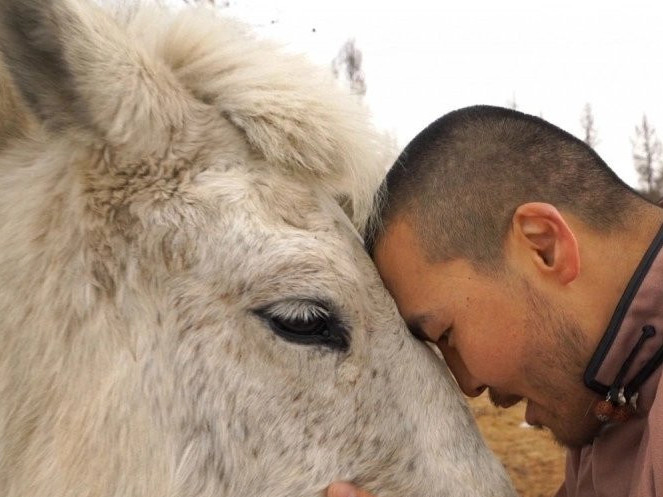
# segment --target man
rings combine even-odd
[[[386,285],[413,334],[438,346],[465,395],[475,397],[487,389],[492,402],[506,408],[522,400],[527,402],[526,422],[546,427],[569,449],[565,481],[558,494],[564,496],[663,496],[663,384],[660,380],[663,350],[663,210],[640,197],[624,184],[588,145],[543,120],[511,110],[482,106],[456,110],[433,123],[410,143],[386,177],[380,205],[366,244]],[[343,482],[328,489],[329,497],[368,496]]]

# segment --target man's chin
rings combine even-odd
[[[559,429],[546,427],[551,433],[556,443],[568,449],[579,449],[585,446],[592,444],[595,438],[600,434],[601,424],[597,419],[595,423],[591,423],[583,427],[577,427],[574,429]]]
[[[556,443],[563,447],[570,449],[576,449],[591,444],[599,433],[602,425],[596,418],[587,416],[588,410],[583,408],[583,412],[572,412],[565,415],[547,409],[527,399],[527,405],[525,416],[526,423],[537,429],[545,429],[550,431]],[[524,400],[521,396],[503,393],[489,387],[488,393],[491,403],[498,408],[509,408]],[[559,423],[560,419],[579,419],[580,421],[571,426],[564,426],[563,423]]]
[[[568,415],[564,416],[550,412],[533,403],[528,401],[526,412],[526,422],[535,428],[544,429],[550,431],[556,443],[568,449],[577,449],[591,444],[601,431],[602,423],[593,417]],[[563,419],[580,419],[571,426],[559,421]]]
[[[585,446],[591,445],[595,437],[591,437],[582,439],[576,438],[568,438],[564,436],[561,437],[556,435],[551,431],[555,443],[564,448],[571,450],[580,449]]]

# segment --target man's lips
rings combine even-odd
[[[517,404],[522,401],[522,398],[518,397],[514,397],[507,400],[500,400],[499,402],[495,403],[496,407],[507,409]]]
[[[492,404],[500,408],[510,408],[525,399],[520,396],[509,394],[505,394],[489,388],[489,396]],[[537,419],[535,403],[528,399],[525,414],[525,420],[530,426],[541,427],[541,422]]]
[[[508,408],[513,406],[523,400],[523,397],[515,395],[505,394],[498,392],[493,389],[489,389],[489,396],[491,403],[497,407],[502,408]]]

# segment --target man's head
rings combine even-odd
[[[582,385],[582,373],[606,325],[611,310],[621,293],[623,276],[605,285],[605,271],[591,271],[604,260],[612,259],[618,252],[599,242],[625,230],[632,216],[644,202],[609,169],[591,147],[544,120],[514,111],[492,107],[473,107],[449,113],[429,126],[408,145],[386,177],[366,245],[412,332],[437,344],[466,394],[475,396],[488,387],[496,404],[507,406],[522,398],[528,398],[527,421],[548,426],[563,444],[577,446],[589,442],[600,428],[590,411],[596,396]],[[628,273],[632,259],[622,268],[615,268],[616,274]]]
[[[610,231],[623,225],[630,204],[638,198],[588,145],[561,129],[539,118],[499,107],[477,106],[451,112],[431,124],[412,140],[389,171],[380,193],[378,212],[365,243],[371,254],[385,227],[397,217],[405,217],[414,228],[429,258],[436,261],[464,258],[485,267],[494,268],[502,263],[503,241],[516,208],[528,202],[545,202],[574,215],[599,231]]]

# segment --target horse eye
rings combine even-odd
[[[279,328],[281,332],[305,336],[316,335],[329,335],[329,330],[326,318],[322,317],[314,317],[306,319],[286,319],[274,316],[270,319],[274,326]]]
[[[270,327],[275,334],[288,341],[308,345],[320,345],[339,350],[347,350],[349,341],[347,330],[332,313],[321,307],[313,307],[311,312],[300,314],[296,317],[286,317],[284,313],[268,307],[254,311],[256,315],[263,319]]]

